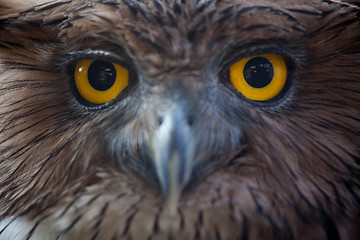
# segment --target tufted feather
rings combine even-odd
[[[0,0],[0,239],[10,240],[101,239],[222,239],[264,240],[359,239],[360,215],[360,15],[357,1],[285,0],[278,1],[190,0],[85,0],[19,1]],[[183,187],[176,212],[170,212],[152,160],[152,146],[162,142],[157,133],[169,111],[181,111],[186,131],[173,131],[175,136],[184,136],[190,131],[192,149],[196,154],[191,165],[185,165],[192,171]],[[272,102],[260,103],[249,101],[232,87],[229,78],[229,66],[242,57],[270,52],[285,55],[289,71],[287,92]],[[104,59],[121,64],[130,70],[130,85],[115,100],[104,106],[89,105],[80,97],[74,86],[74,69],[77,61],[86,58]],[[175,143],[185,143],[184,139],[176,139]]]

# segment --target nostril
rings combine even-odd
[[[163,117],[158,117],[158,124],[159,126],[162,125],[163,121]]]
[[[156,121],[155,124],[158,124],[159,127],[163,125],[168,122],[173,122],[178,124],[180,123],[184,125],[184,124],[191,127],[195,124],[195,120],[196,118],[194,114],[189,115],[187,116],[180,110],[175,110],[175,111],[168,113],[163,114],[165,115],[159,115],[156,117]]]
[[[192,126],[194,124],[195,120],[195,119],[194,115],[190,115],[187,120],[187,124],[190,126]]]

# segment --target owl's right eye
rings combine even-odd
[[[245,58],[233,64],[230,68],[230,80],[233,86],[245,97],[250,100],[260,102],[265,102],[276,98],[284,89],[287,79],[288,72],[287,70],[287,66],[283,57],[278,54],[263,54]]]
[[[118,64],[106,61],[86,59],[87,60],[81,60],[77,62],[74,73],[75,83],[78,92],[84,100],[92,104],[104,104],[114,99],[128,86],[129,80],[129,71],[123,67]]]

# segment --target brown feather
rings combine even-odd
[[[20,1],[0,1],[0,239],[25,239],[143,239],[223,239],[264,240],[359,239],[360,179],[360,16],[356,1],[284,0],[279,1],[187,0],[164,1],[160,0],[132,1],[128,0],[68,1]],[[191,179],[182,192],[178,210],[173,216],[169,211],[148,154],[148,144],[171,101],[179,101],[189,117],[201,159],[197,162]],[[271,51],[288,56],[291,87],[282,98],[267,105],[248,101],[230,85],[228,70],[231,64],[245,56],[257,54]],[[124,64],[131,72],[130,84],[121,96],[105,107],[91,107],[83,103],[74,92],[73,75],[75,62],[85,57],[104,58]]]

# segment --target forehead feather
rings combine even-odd
[[[153,54],[162,54],[172,59],[192,55],[203,56],[214,51],[222,51],[232,45],[244,44],[257,41],[282,38],[291,41],[299,39],[306,33],[311,23],[319,20],[321,14],[320,7],[324,7],[319,1],[315,1],[306,7],[299,7],[299,1],[237,1],[188,1],[147,1],[143,2],[123,0],[124,1],[106,1],[88,2],[67,11],[68,19],[61,24],[61,36],[66,41],[76,43],[76,48],[87,39],[94,39],[123,47],[128,51],[137,54],[139,58]]]

